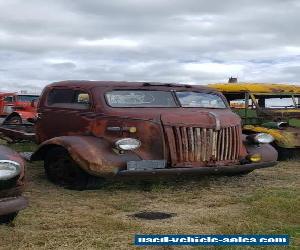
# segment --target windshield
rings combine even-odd
[[[255,98],[257,102],[259,107],[263,108],[272,109],[288,109],[299,108],[299,96],[285,95],[277,95],[279,96],[273,95],[255,95]]]
[[[135,90],[120,90],[116,91],[106,93],[106,99],[109,105],[113,107],[176,107],[176,104],[171,92],[161,91],[155,91]]]
[[[38,99],[39,97],[40,96],[32,95],[18,95],[18,101],[21,102],[31,102]]]
[[[226,105],[220,96],[214,94],[197,92],[176,92],[177,97],[182,107],[191,107],[212,108],[227,108]]]
[[[176,103],[175,97],[171,91],[159,91],[137,90],[117,90],[109,92],[105,95],[107,102],[111,107],[179,107],[178,102]],[[174,92],[179,102],[181,107],[189,107],[212,108],[227,108],[226,105],[220,96],[214,94],[197,92],[191,92],[184,91],[180,92]]]

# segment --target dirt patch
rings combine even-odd
[[[171,213],[162,212],[148,211],[143,211],[133,214],[132,216],[136,218],[148,220],[157,220],[168,219],[176,215],[177,214]]]

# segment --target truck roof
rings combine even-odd
[[[148,82],[138,82],[116,81],[98,81],[78,80],[69,80],[65,81],[55,82],[47,86],[54,87],[70,86],[77,87],[83,87],[83,86],[88,89],[90,88],[97,87],[130,87],[134,88],[145,87],[155,87],[159,89],[173,88],[184,89],[194,89],[213,92],[217,92],[217,91],[213,89],[206,86],[196,85],[182,84],[174,83],[170,83]]]
[[[208,87],[210,87],[218,90],[222,92],[245,92],[264,93],[295,93],[300,94],[300,86],[295,85],[291,84],[284,84],[262,83],[243,83],[237,82],[239,83],[220,83],[208,84]]]

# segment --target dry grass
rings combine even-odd
[[[79,192],[67,190],[54,186],[45,179],[42,164],[28,164],[28,187],[25,195],[30,199],[30,207],[19,214],[13,225],[9,226],[0,226],[0,249],[133,249],[133,238],[136,233],[196,234],[225,233],[262,233],[266,234],[279,233],[287,233],[293,237],[293,245],[295,249],[300,245],[299,232],[300,191],[299,186],[300,162],[284,162],[273,168],[259,170],[243,177],[208,177],[189,180],[185,179],[169,180],[150,182],[127,182],[111,183],[101,190]],[[177,214],[174,218],[158,221],[149,221],[134,219],[131,215],[136,212],[145,210],[169,212]],[[32,145],[14,145],[18,150],[25,151]],[[170,248],[150,248],[153,249],[174,249]]]

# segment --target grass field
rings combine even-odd
[[[221,233],[232,234],[236,233],[273,234],[289,234],[292,238],[292,249],[300,249],[300,181],[300,162],[282,162],[273,168],[259,170],[242,177],[206,177],[193,179],[159,180],[151,182],[144,181],[111,183],[102,189],[93,191],[71,191],[52,185],[45,177],[41,164],[28,164],[28,186],[25,195],[29,198],[30,206],[19,214],[13,225],[7,226],[0,226],[0,249],[134,249],[133,238],[136,233],[175,234],[202,234]],[[152,221],[133,218],[133,214],[140,211],[157,211],[175,213],[174,217],[169,219]],[[34,146],[30,144],[19,144],[12,146],[19,151],[33,150]],[[174,249],[168,247],[152,249]]]

